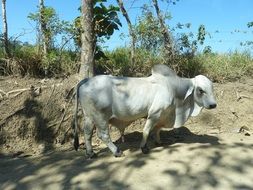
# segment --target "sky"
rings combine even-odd
[[[240,42],[244,42],[248,40],[253,40],[253,28],[248,28],[247,23],[253,20],[253,0],[179,0],[176,5],[168,4],[164,1],[158,0],[159,5],[163,12],[170,12],[172,19],[166,23],[172,28],[178,23],[191,23],[191,27],[190,31],[196,34],[198,30],[199,25],[204,24],[206,29],[211,35],[206,37],[204,46],[210,46],[214,52],[225,53],[232,52],[236,50],[243,51],[245,47],[240,46]],[[24,42],[35,43],[36,41],[35,23],[31,21],[27,18],[28,14],[37,10],[38,0],[7,0],[6,4],[7,8],[7,17],[9,33],[9,37],[18,37],[19,40]],[[81,0],[45,0],[45,5],[54,7],[60,18],[60,19],[72,21],[81,13],[77,10],[81,3]],[[113,35],[110,39],[106,41],[105,45],[109,49],[113,49],[122,46],[129,45],[128,30],[126,22],[123,16],[119,14],[120,19],[123,26],[117,31]],[[152,0],[123,0],[124,3],[133,24],[137,22],[139,16],[141,16],[141,8],[144,3],[152,6]],[[112,4],[116,5],[116,0],[108,0],[108,4]],[[124,33],[126,37],[123,39],[119,37]],[[253,52],[253,47],[248,47],[249,51]],[[2,22],[0,22],[0,27],[2,31]]]

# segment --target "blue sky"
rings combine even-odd
[[[248,40],[253,40],[253,28],[248,28],[247,23],[253,20],[253,0],[180,0],[174,5],[169,5],[163,1],[159,1],[159,5],[164,12],[170,12],[173,18],[167,23],[172,27],[179,23],[192,23],[191,32],[196,33],[200,24],[205,24],[206,30],[210,33],[211,38],[207,37],[204,45],[210,45],[213,51],[222,53],[237,50],[242,50],[246,48],[240,46],[240,42],[244,42]],[[17,37],[21,34],[24,34],[19,37],[19,40],[32,43],[36,42],[35,24],[27,19],[27,15],[31,12],[35,12],[37,8],[38,0],[25,0],[21,1],[13,0],[7,0],[7,18],[9,26],[9,36]],[[69,21],[74,20],[79,14],[77,8],[80,6],[81,0],[45,0],[45,5],[54,7],[60,18]],[[128,45],[129,41],[127,37],[124,39],[119,38],[121,33],[128,34],[127,26],[124,18],[120,14],[120,19],[123,25],[119,31],[115,32],[111,39],[106,42],[106,46],[110,49],[121,46]],[[141,15],[141,6],[145,3],[152,5],[151,0],[123,0],[133,23],[137,22],[137,17]],[[108,4],[115,4],[116,0],[108,0]],[[235,30],[239,30],[241,32],[235,32]],[[2,22],[0,26],[2,30]],[[220,31],[217,34],[216,31]]]

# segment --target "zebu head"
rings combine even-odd
[[[199,105],[197,106],[203,107],[207,109],[211,109],[216,108],[217,104],[213,93],[213,85],[211,81],[206,77],[202,75],[199,75],[194,78],[194,101]]]

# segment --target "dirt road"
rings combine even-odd
[[[85,159],[83,149],[77,152],[73,151],[60,151],[37,157],[21,157],[12,158],[2,155],[0,161],[1,174],[0,181],[0,189],[67,189],[154,189],[158,190],[163,189],[167,189],[194,190],[199,189],[203,190],[208,189],[236,189],[240,190],[253,189],[253,140],[252,136],[247,136],[240,134],[200,135],[196,135],[186,130],[184,133],[175,137],[169,132],[163,132],[162,136],[163,140],[168,139],[164,146],[160,147],[152,147],[150,154],[144,156],[138,148],[138,143],[134,142],[119,145],[124,151],[125,156],[121,158],[115,158],[104,148],[99,149],[99,157],[92,160]],[[136,141],[140,138],[140,133],[136,132],[129,135],[133,136],[125,139],[136,137]]]

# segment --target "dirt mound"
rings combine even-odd
[[[35,154],[41,152],[57,147],[64,134],[71,124],[72,104],[71,97],[72,93],[70,91],[76,83],[77,79],[73,76],[65,79],[43,79],[19,78],[9,77],[1,79],[0,88],[1,91],[0,108],[0,145],[3,152],[17,152],[22,151],[26,152],[28,151]]]

